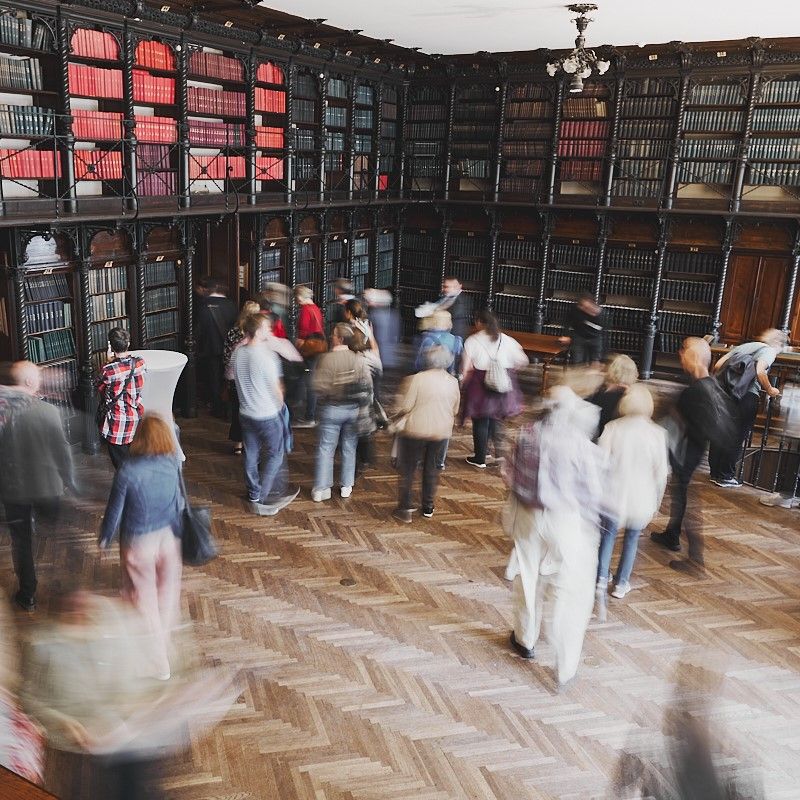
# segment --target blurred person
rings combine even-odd
[[[284,332],[288,332],[289,326],[289,314],[290,294],[289,289],[286,285],[276,282],[268,282],[264,288],[264,293],[271,304],[270,310],[279,321]],[[279,335],[276,331],[275,335]]]
[[[27,612],[36,609],[37,580],[34,559],[33,537],[36,520],[43,519],[54,521],[58,515],[60,499],[67,489],[75,490],[72,455],[58,410],[38,397],[41,381],[41,372],[38,366],[26,360],[3,365],[0,389],[0,499],[4,503],[6,521],[11,539],[12,560],[19,587],[13,598],[15,604]]]
[[[461,412],[461,418],[471,417],[472,423],[474,454],[466,458],[468,465],[485,470],[487,463],[487,452],[489,441],[493,441],[495,461],[501,457],[502,439],[502,424],[505,419],[518,415],[522,410],[522,396],[519,388],[516,372],[529,364],[528,358],[517,341],[501,331],[497,319],[491,312],[481,311],[476,318],[477,332],[467,339],[464,346],[463,371],[463,386],[465,398]],[[506,372],[509,382],[508,392],[497,392],[486,385],[487,373],[495,365]]]
[[[224,369],[223,365],[224,347],[227,332],[235,323],[238,313],[235,303],[226,296],[226,287],[219,281],[209,279],[207,299],[197,314],[197,357],[198,371],[204,386],[211,412],[214,416],[222,417],[226,414],[222,394]]]
[[[392,296],[389,291],[378,289],[367,289],[364,293],[364,297],[380,354],[384,372],[395,370],[400,366],[398,347],[401,336],[401,326],[399,310],[392,307]],[[375,395],[380,400],[380,393],[376,390]]]
[[[304,360],[303,371],[297,386],[297,400],[301,399],[300,394],[304,394],[305,414],[292,423],[299,428],[308,428],[316,426],[316,397],[313,389],[312,376],[318,356],[327,350],[327,346],[322,311],[314,301],[311,287],[302,285],[295,288],[295,296],[299,308],[297,324],[297,339],[295,343]]]
[[[597,436],[601,436],[607,423],[618,417],[618,404],[628,388],[636,383],[639,377],[638,370],[634,361],[628,356],[624,354],[617,354],[612,357],[606,366],[602,386],[586,399],[600,408],[600,413]]]
[[[154,675],[163,681],[170,677],[169,650],[170,638],[180,614],[180,585],[182,566],[180,539],[181,531],[181,514],[185,504],[181,487],[181,465],[175,435],[169,424],[156,415],[149,414],[142,419],[131,447],[130,456],[115,474],[101,527],[99,546],[103,549],[109,548],[119,531],[122,595],[141,613],[152,639]]]
[[[762,389],[768,398],[779,397],[780,391],[770,383],[768,371],[785,344],[786,336],[781,330],[770,329],[763,332],[755,342],[749,342],[734,347],[715,363],[713,373],[724,386],[729,382],[727,372],[740,376],[738,381],[750,382],[745,386],[739,386],[732,390],[728,385],[728,392],[732,399],[735,410],[737,426],[730,443],[717,445],[712,444],[709,450],[709,463],[712,482],[723,488],[736,488],[742,485],[736,474],[742,451],[752,431],[756,418],[760,395]]]
[[[681,391],[665,422],[669,446],[669,457],[673,478],[671,487],[670,518],[665,532],[651,533],[651,540],[673,552],[681,552],[680,538],[682,530],[686,535],[688,544],[688,561],[670,561],[671,568],[699,575],[704,573],[704,564],[701,508],[693,508],[687,518],[688,491],[692,476],[701,462],[709,441],[721,442],[730,441],[735,434],[735,419],[731,401],[717,381],[709,375],[711,353],[709,343],[697,337],[687,337],[679,353],[683,370],[690,378],[691,384]]]
[[[597,304],[592,295],[587,293],[581,296],[571,310],[568,321],[568,325],[570,329],[570,355],[573,364],[578,365],[586,363],[599,363],[603,357],[604,316],[601,306]]]
[[[235,351],[232,360],[233,373],[240,404],[240,417],[244,449],[244,470],[251,510],[260,516],[273,516],[297,497],[300,488],[288,486],[287,454],[291,449],[291,434],[281,378],[281,363],[279,357],[269,345],[271,320],[268,316],[261,314],[248,317],[242,326],[248,342]]]
[[[356,475],[373,466],[375,459],[373,436],[377,428],[374,402],[370,404],[363,404],[359,406],[357,424],[358,442],[356,452]],[[380,384],[383,368],[377,349],[366,337],[361,328],[355,328],[349,346],[351,350],[365,359],[369,367],[373,385],[373,401],[374,399],[374,387]]]
[[[64,594],[53,602],[51,619],[33,633],[24,651],[23,668],[25,680],[22,696],[24,706],[45,730],[48,744],[45,787],[70,800],[151,800],[164,797],[157,780],[161,761],[170,753],[188,747],[189,725],[194,736],[201,732],[201,724],[213,724],[225,714],[235,696],[229,676],[200,672],[191,665],[192,654],[180,647],[180,675],[166,684],[147,678],[148,654],[142,647],[142,620],[128,605],[113,599],[78,591]]]
[[[346,322],[345,310],[345,306],[349,300],[356,299],[354,292],[354,286],[348,279],[342,278],[337,278],[334,284],[334,301],[330,323],[335,325],[341,322]]]
[[[246,301],[243,305],[236,323],[228,332],[225,340],[223,357],[224,375],[227,385],[231,415],[231,421],[228,438],[234,443],[233,451],[234,455],[241,455],[243,451],[241,428],[239,416],[239,401],[233,374],[232,359],[234,351],[247,341],[244,331],[244,322],[247,317],[260,312],[260,306],[254,301]]]
[[[422,464],[422,515],[427,518],[433,517],[442,454],[452,433],[456,415],[460,404],[460,392],[458,381],[448,371],[453,361],[453,353],[446,347],[434,346],[425,351],[425,369],[405,379],[401,385],[396,402],[396,415],[403,418],[403,426],[398,441],[398,505],[392,516],[399,521],[410,524],[415,507],[412,500],[412,487],[417,465]]]
[[[428,317],[421,321],[421,332],[419,336],[414,365],[415,371],[420,371],[426,369],[426,351],[433,347],[444,347],[452,353],[453,359],[448,371],[454,375],[456,361],[460,359],[464,344],[462,338],[451,333],[452,325],[452,319],[449,310],[437,309]]]
[[[449,311],[451,318],[451,330],[453,335],[465,341],[469,334],[472,323],[473,310],[470,296],[463,291],[463,287],[459,279],[453,276],[445,276],[442,282],[441,295],[436,304],[439,310]]]
[[[549,637],[555,649],[557,682],[562,689],[576,675],[585,632],[592,612],[593,590],[597,567],[598,517],[603,489],[603,455],[599,447],[592,443],[587,426],[575,423],[577,419],[593,418],[592,430],[600,413],[566,386],[557,386],[550,390],[543,417],[520,430],[508,476],[511,491],[503,516],[503,528],[514,541],[518,569],[513,585],[514,627],[511,637],[511,647],[524,658],[533,658],[541,627],[545,593],[549,590],[553,598]]]
[[[316,503],[330,499],[334,468],[334,459],[337,448],[341,448],[341,473],[340,493],[343,498],[351,497],[355,476],[357,440],[357,425],[360,408],[372,406],[372,380],[368,363],[365,358],[353,352],[349,347],[353,337],[353,328],[345,323],[339,323],[334,326],[331,336],[331,351],[320,356],[313,377],[313,385],[319,402],[318,447],[312,498]]]
[[[368,317],[365,305],[356,297],[345,302],[344,310],[345,322],[353,328],[354,332],[360,331],[371,353],[369,361],[373,378],[373,396],[379,390],[383,372],[383,367],[378,344],[374,334],[371,322]],[[360,352],[367,352],[365,348]]]
[[[611,558],[618,529],[624,528],[624,541],[614,580],[613,597],[622,599],[631,589],[630,579],[636,556],[638,543],[641,533],[657,512],[663,496],[669,471],[667,439],[664,429],[651,421],[654,406],[651,392],[642,385],[634,385],[629,387],[618,403],[619,418],[609,422],[598,442],[599,446],[607,455],[608,470],[605,485],[605,512],[601,517],[596,590],[598,602],[598,615],[603,619]]]
[[[271,332],[273,336],[279,339],[288,339],[287,329],[284,320],[286,313],[286,308],[276,302],[276,295],[274,291],[264,290],[256,298],[262,314],[269,316],[271,323]],[[279,313],[283,311],[284,317]]]
[[[108,355],[111,360],[102,369],[97,387],[100,397],[100,405],[107,410],[101,422],[100,434],[105,443],[113,465],[116,470],[125,459],[139,422],[144,414],[141,392],[144,385],[146,368],[144,359],[129,352],[130,344],[130,334],[125,328],[115,327],[109,331]]]

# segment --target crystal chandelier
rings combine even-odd
[[[585,48],[585,38],[584,33],[592,19],[587,17],[587,13],[597,10],[597,5],[588,3],[566,5],[567,10],[578,14],[574,21],[578,31],[578,35],[575,40],[575,49],[557,61],[547,64],[546,68],[549,76],[555,76],[559,69],[572,76],[569,85],[569,91],[575,93],[583,91],[583,80],[591,75],[594,69],[601,76],[609,69],[610,62],[598,59],[593,50]]]

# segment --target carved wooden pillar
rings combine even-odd
[[[730,210],[735,213],[739,211],[740,206],[746,170],[748,165],[750,146],[752,135],[752,123],[755,105],[759,98],[761,91],[761,71],[755,71],[751,77],[743,129],[741,138],[738,145],[738,149],[735,178],[733,184],[730,205]]]
[[[324,202],[326,195],[326,169],[327,133],[328,131],[326,121],[328,102],[327,88],[328,72],[327,67],[318,75],[317,79],[320,95],[320,111],[319,134],[318,143],[319,151],[318,170],[319,168],[318,201]]]
[[[682,65],[680,94],[679,98],[675,133],[669,167],[669,172],[663,204],[665,209],[673,209],[674,198],[681,161],[681,147],[682,135],[685,122],[686,109],[691,89],[691,79],[688,72],[690,65],[690,54],[686,49],[681,52]]]
[[[183,219],[182,234],[185,255],[184,260],[183,282],[185,303],[184,318],[184,351],[188,360],[184,371],[186,391],[185,390],[183,415],[188,418],[197,417],[196,378],[196,344],[194,334],[194,307],[193,303],[194,277],[194,258],[196,250],[196,233],[198,229],[192,219]]]
[[[286,189],[286,200],[290,205],[293,201],[294,191],[295,132],[293,124],[294,89],[296,77],[296,66],[290,57],[287,68],[286,99],[285,141],[286,157],[285,171]]]
[[[400,281],[400,262],[402,251],[405,223],[405,218],[406,210],[404,206],[397,210],[397,227],[395,237],[395,243],[393,257],[393,279],[392,283],[393,291],[393,296],[395,307],[399,305]]]
[[[501,85],[498,127],[497,145],[495,155],[496,160],[495,165],[493,187],[493,199],[495,203],[499,201],[501,175],[502,167],[505,117],[508,99],[509,82],[504,79]]]
[[[555,201],[555,185],[558,162],[558,150],[560,137],[560,133],[565,82],[563,78],[557,82],[557,87],[554,110],[553,135],[551,145],[550,167],[549,171],[548,180],[547,203],[551,206]]]
[[[288,277],[289,285],[292,290],[292,297],[294,297],[294,290],[297,285],[297,256],[298,230],[297,217],[296,213],[290,213],[287,217],[286,221],[288,233]],[[290,308],[290,329],[289,334],[293,341],[296,339],[297,319],[297,304],[293,298]]]
[[[73,214],[77,209],[76,188],[74,161],[75,140],[72,125],[71,106],[69,84],[69,54],[71,50],[71,25],[61,16],[60,9],[57,21],[57,34],[59,54],[59,65],[61,72],[59,87],[62,115],[56,133],[60,135],[64,143],[63,155],[61,163],[65,186],[59,186],[59,178],[55,178],[56,194],[56,211],[57,215],[60,204],[59,200],[63,198],[66,211]]]
[[[489,271],[487,291],[487,307],[490,311],[494,311],[494,297],[497,267],[498,249],[498,243],[501,226],[497,211],[492,211],[491,216],[492,221],[490,231],[490,256]]]
[[[139,252],[133,268],[134,279],[133,284],[134,289],[133,298],[136,309],[136,317],[131,327],[132,336],[136,337],[134,340],[136,346],[142,348],[147,347],[147,333],[145,323],[145,314],[146,310],[145,295],[145,269],[144,265],[147,259],[145,255]],[[144,242],[146,237],[140,236],[139,241]]]
[[[448,260],[449,238],[452,222],[447,208],[443,213],[443,222],[441,230],[442,238],[442,253],[440,267],[440,286],[448,272]]]
[[[123,187],[123,194],[126,199],[126,205],[128,209],[135,211],[138,204],[137,149],[137,141],[135,133],[133,70],[135,58],[135,40],[127,25],[126,21],[123,42],[123,57],[124,61],[123,70],[123,93],[125,105],[125,116],[123,120],[125,161],[128,185],[127,191]]]
[[[653,282],[653,291],[650,310],[645,330],[641,366],[641,377],[648,380],[652,375],[652,370],[654,347],[658,329],[661,289],[666,253],[670,231],[670,218],[664,214],[659,214],[659,233],[656,252],[655,272]]]
[[[541,333],[543,328],[545,305],[545,299],[547,272],[549,266],[551,250],[551,239],[553,222],[552,215],[548,212],[543,212],[542,217],[543,225],[541,241],[542,242],[541,257],[541,265],[539,285],[539,289],[536,301],[536,308],[534,316],[533,327],[535,333]]]
[[[409,83],[406,79],[402,86],[400,110],[400,118],[397,122],[397,129],[399,133],[398,139],[395,145],[398,149],[400,161],[399,168],[399,190],[398,195],[401,199],[405,197],[406,146],[405,145],[407,132],[406,128],[407,124],[409,92]]]
[[[798,279],[798,274],[800,270],[800,224],[798,226],[792,251],[792,265],[788,283],[784,310],[781,324],[781,328],[788,337],[791,329],[791,316],[796,295]]]
[[[25,270],[19,266],[14,266],[7,271],[12,283],[16,311],[16,320],[18,348],[18,358],[25,360],[30,360],[30,354],[28,336],[28,317],[26,312],[28,305],[24,285]]]
[[[255,121],[256,111],[256,78],[257,70],[255,53],[251,51],[244,65],[246,82],[246,112],[247,116],[246,131],[246,144],[247,150],[246,165],[247,203],[254,206],[257,202],[257,194],[258,172],[256,164],[257,157],[256,138],[256,125]]]
[[[722,249],[722,258],[720,274],[715,299],[712,321],[712,326],[713,342],[719,341],[719,333],[722,325],[721,318],[721,311],[726,284],[730,258],[736,234],[736,229],[735,218],[729,216],[726,220],[726,226]]]
[[[345,134],[346,140],[347,174],[347,199],[352,202],[354,194],[355,170],[355,127],[357,80],[355,73],[351,77],[350,86],[349,120],[348,120]]]
[[[597,241],[597,253],[595,283],[593,292],[595,302],[599,304],[605,267],[606,250],[607,244],[611,229],[611,219],[605,214],[598,214],[599,228],[599,233]]]
[[[612,201],[612,191],[618,157],[619,137],[621,114],[623,102],[624,82],[624,76],[619,72],[615,86],[615,94],[614,113],[610,140],[609,144],[608,163],[606,182],[604,193],[603,204],[607,207],[611,205]]]
[[[383,110],[384,84],[381,80],[375,90],[376,103],[372,103],[375,110],[376,117],[374,121],[374,133],[373,146],[371,155],[374,172],[372,191],[373,198],[377,200],[380,195],[381,158],[382,154],[381,143],[383,140]],[[386,173],[391,176],[391,169]]]
[[[92,348],[92,337],[91,324],[93,320],[90,286],[90,258],[87,256],[81,259],[78,271],[80,303],[79,325],[76,333],[81,341],[81,348],[85,357],[80,367],[79,388],[79,398],[80,408],[84,415],[85,422],[82,440],[83,451],[88,454],[97,454],[100,445],[98,428],[94,421],[99,398],[95,388],[95,374],[91,358]]]
[[[179,158],[179,207],[184,208],[189,208],[191,203],[190,190],[190,148],[188,114],[188,78],[189,56],[186,37],[182,35],[180,44],[177,50],[177,81]]]
[[[453,141],[453,131],[456,96],[456,84],[454,80],[450,86],[447,122],[447,134],[444,157],[445,157],[444,183],[443,196],[445,200],[449,199],[450,191],[452,147]]]

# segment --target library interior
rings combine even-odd
[[[562,3],[330,3],[306,0],[2,0],[0,21],[0,797],[154,800],[519,800],[800,798],[800,580],[800,18],[792,3]]]

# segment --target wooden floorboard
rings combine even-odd
[[[506,492],[494,471],[477,472],[462,461],[472,451],[469,428],[457,432],[433,517],[402,526],[391,519],[397,480],[388,463],[388,439],[379,434],[380,464],[359,481],[351,498],[316,504],[309,499],[315,449],[314,431],[299,431],[290,469],[303,488],[300,498],[276,518],[258,518],[245,511],[240,458],[231,455],[224,422],[205,417],[181,421],[191,495],[213,507],[221,553],[213,563],[185,573],[182,601],[209,661],[242,670],[242,695],[228,716],[211,734],[195,738],[191,752],[169,762],[165,785],[174,800],[247,800],[251,798],[459,800],[469,798],[565,800],[604,797],[623,750],[645,753],[657,769],[667,770],[665,711],[673,704],[676,665],[684,664],[684,701],[724,731],[721,758],[728,772],[761,767],[769,798],[800,798],[800,539],[799,512],[760,507],[756,490],[720,491],[699,474],[695,489],[705,515],[708,574],[699,580],[668,569],[671,556],[642,538],[631,592],[623,601],[609,599],[608,622],[590,624],[577,683],[565,694],[555,692],[552,647],[542,641],[535,662],[522,661],[508,650],[512,598],[503,571],[511,545],[497,523]],[[52,589],[78,576],[87,585],[113,591],[118,584],[117,557],[100,557],[94,543],[111,473],[105,455],[81,459],[80,474],[94,498],[69,506],[60,530],[42,538],[37,547],[43,610]],[[709,669],[726,677],[708,710],[701,700]],[[0,548],[5,590],[13,585],[6,539]]]

